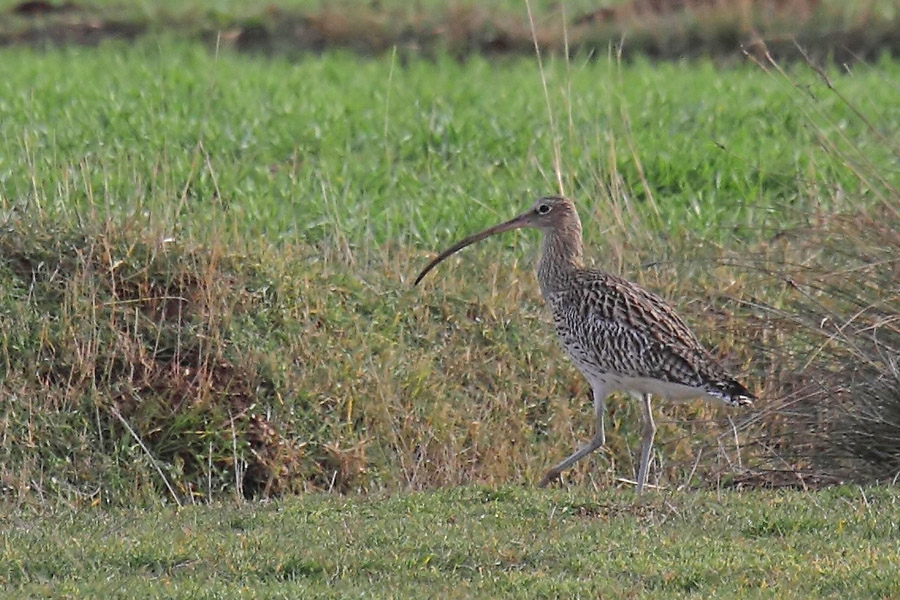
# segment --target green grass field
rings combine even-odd
[[[6,597],[750,597],[893,597],[900,595],[897,486],[751,491],[740,485],[748,467],[815,472],[814,452],[793,394],[834,384],[809,375],[839,337],[813,314],[814,336],[792,321],[793,288],[851,279],[884,305],[878,353],[891,344],[896,311],[895,265],[900,113],[895,108],[900,64],[890,59],[825,68],[833,89],[807,65],[719,65],[707,60],[659,63],[545,56],[546,96],[535,58],[392,54],[367,58],[339,50],[291,57],[242,54],[163,33],[129,43],[108,41],[96,47],[0,48],[0,524],[0,584]],[[753,410],[737,411],[701,404],[659,405],[652,480],[660,489],[638,500],[631,493],[640,410],[625,398],[611,399],[607,449],[567,472],[562,490],[532,490],[544,469],[590,435],[589,388],[557,348],[531,272],[538,236],[522,232],[473,247],[412,290],[410,281],[436,250],[467,233],[520,212],[536,195],[563,191],[577,200],[592,264],[629,277],[668,298],[722,360],[763,398]],[[761,306],[787,314],[778,330],[753,311]],[[853,261],[888,269],[876,286]],[[839,323],[868,330],[865,309]],[[897,470],[874,462],[882,482]]]
[[[244,241],[263,234],[268,242],[344,237],[353,249],[393,242],[427,248],[520,210],[534,195],[558,191],[553,172],[554,143],[559,143],[563,182],[588,213],[606,212],[604,196],[619,193],[653,229],[694,230],[719,241],[737,229],[746,240],[784,223],[779,211],[789,206],[834,207],[834,187],[844,196],[873,196],[853,172],[854,163],[868,162],[895,183],[891,150],[808,70],[795,68],[796,90],[788,81],[750,66],[718,71],[708,63],[618,66],[614,61],[552,61],[546,66],[553,126],[533,59],[490,62],[476,57],[462,64],[448,58],[404,64],[333,54],[291,62],[228,54],[216,58],[200,48],[164,38],[130,47],[106,45],[101,51],[75,48],[37,53],[21,48],[7,49],[0,71],[0,137],[5,149],[0,171],[3,201],[8,208],[24,202],[38,213],[72,216],[92,202],[95,211],[161,221],[201,240],[211,232]],[[851,76],[839,77],[840,91],[863,110],[884,136],[897,128],[900,116],[890,109],[898,65],[885,62],[857,67]],[[854,154],[849,166],[823,147],[822,137]],[[589,228],[589,242],[599,242],[597,228]]]
[[[703,492],[652,497],[635,503],[631,495],[590,491],[549,492],[510,488],[467,487],[408,495],[349,499],[327,495],[313,495],[264,504],[195,506],[183,509],[58,511],[0,516],[6,539],[0,551],[0,581],[8,597],[57,598],[346,598],[350,597],[543,598],[643,597],[647,598],[892,598],[900,594],[898,539],[899,496],[896,490],[844,487],[816,493],[795,491]]]

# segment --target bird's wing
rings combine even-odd
[[[622,324],[662,344],[706,352],[695,335],[673,308],[656,295],[622,278],[600,271],[587,270],[579,273],[575,285],[555,296],[565,296],[554,298],[554,304],[578,307],[584,318],[599,319]]]
[[[712,357],[677,313],[659,297],[624,279],[599,271],[582,271],[576,285],[550,295],[549,299],[559,335],[577,363],[594,365],[600,370],[635,377],[645,377],[705,389],[729,402],[739,402],[731,396],[753,396],[733,379]]]

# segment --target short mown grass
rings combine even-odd
[[[24,512],[0,514],[5,541],[0,550],[0,587],[7,598],[41,597],[316,598],[374,597],[519,598],[567,597],[716,598],[892,598],[900,594],[898,520],[900,497],[895,489],[843,487],[817,492],[780,491],[704,492],[651,495],[637,502],[631,494],[579,490],[550,492],[504,487],[464,487],[394,496],[348,497],[318,494],[261,504],[218,504],[181,509],[171,508]]]

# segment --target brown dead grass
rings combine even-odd
[[[179,16],[160,11],[151,16],[98,7],[86,3],[55,5],[48,3],[24,3],[10,8],[7,23],[0,26],[0,44],[95,44],[106,39],[128,39],[163,30],[246,51],[269,53],[319,52],[336,47],[367,54],[379,54],[397,50],[401,59],[413,54],[433,55],[444,51],[461,58],[473,54],[533,54],[535,41],[544,52],[607,56],[611,48],[620,48],[623,58],[643,55],[665,60],[707,55],[729,60],[743,60],[743,49],[765,45],[777,60],[803,60],[803,51],[815,57],[845,62],[876,59],[881,53],[900,53],[900,35],[890,16],[873,9],[872,2],[856,2],[850,5],[819,0],[634,0],[576,14],[545,8],[539,12],[533,29],[525,11],[454,1],[443,8],[384,8],[372,3],[337,5],[328,3],[307,12],[284,9],[273,3],[252,18],[213,17],[200,12]]]
[[[892,480],[900,470],[897,433],[900,422],[900,379],[897,358],[900,354],[900,235],[900,219],[893,200],[872,211],[823,216],[819,221],[785,231],[750,260],[760,276],[755,285],[764,286],[754,309],[761,326],[778,335],[779,341],[768,354],[770,378],[777,383],[771,402],[762,415],[767,424],[756,436],[769,454],[769,466],[775,469],[792,470],[826,480]],[[775,286],[781,286],[780,298],[761,294]]]
[[[128,439],[120,421],[124,418],[155,460],[177,468],[179,489],[189,496],[204,496],[211,492],[212,480],[230,479],[236,468],[243,492],[278,491],[282,480],[276,476],[295,461],[274,424],[258,411],[257,396],[273,387],[252,358],[234,356],[228,334],[232,321],[253,308],[253,300],[227,258],[214,250],[206,253],[110,226],[85,232],[22,221],[12,223],[0,240],[6,273],[11,279],[9,300],[16,309],[4,326],[16,328],[25,347],[5,346],[7,373],[5,386],[26,401],[28,411],[8,411],[3,427],[7,437],[23,425],[14,416],[24,417],[30,425],[48,418],[46,438],[37,442],[50,448],[80,447],[87,455],[84,465],[72,460],[73,486],[81,469],[94,469],[98,455],[112,450],[107,443]],[[65,439],[53,426],[61,419],[78,434],[77,439]],[[94,418],[93,424],[83,420],[87,414]],[[10,472],[3,473],[9,486]]]

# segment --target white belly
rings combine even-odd
[[[650,394],[658,398],[673,400],[688,400],[699,398],[713,400],[720,399],[711,395],[705,390],[681,384],[673,383],[650,378],[630,377],[611,374],[605,374],[590,382],[593,386],[595,382],[606,387],[609,392],[618,391],[638,395]]]

